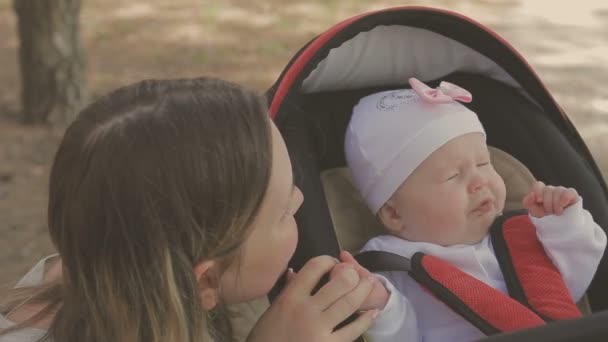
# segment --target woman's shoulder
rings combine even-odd
[[[46,257],[41,260],[16,284],[15,288],[26,287],[34,287],[42,284],[45,279],[45,274],[53,264],[56,264],[58,254],[54,254]],[[34,327],[26,327],[4,335],[0,335],[0,342],[33,342],[37,341],[46,334],[46,331],[42,329]],[[0,314],[0,332],[15,325],[15,323],[7,317]],[[11,316],[19,317],[19,312],[13,312]],[[45,342],[51,342],[49,339]]]
[[[49,269],[50,266],[53,266],[58,263],[56,262],[59,258],[58,259],[58,254],[53,254],[43,258],[32,268],[28,272],[23,278],[19,280],[15,287],[17,288],[21,287],[34,286],[40,285],[44,282],[45,274]]]
[[[37,341],[46,334],[46,331],[40,329],[34,328],[24,328],[4,335],[0,335],[0,342],[33,342]],[[9,328],[15,324],[7,319],[5,316],[0,315],[0,331]],[[51,342],[49,339],[45,342]]]

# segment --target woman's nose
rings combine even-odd
[[[304,198],[303,194],[299,188],[297,187],[295,187],[294,192],[295,190],[296,202],[296,206],[294,211],[296,211],[300,208],[303,203]]]

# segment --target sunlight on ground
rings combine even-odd
[[[605,98],[598,98],[594,99],[591,103],[592,108],[595,110],[604,114],[608,114],[608,98],[604,97]]]
[[[147,3],[135,2],[136,3],[129,4],[125,6],[117,8],[113,13],[115,18],[124,19],[130,19],[146,17],[156,14],[157,9],[153,6]]]
[[[252,28],[256,28],[267,27],[277,22],[279,14],[277,13],[272,14],[270,13],[253,13],[243,8],[235,7],[226,7],[222,9],[217,11],[216,20],[219,22],[228,22],[226,23],[235,22],[244,23]]]
[[[555,25],[568,26],[566,25],[581,27],[593,28],[605,23],[605,20],[602,21],[597,15],[598,11],[608,10],[608,2],[604,0],[585,0],[573,2],[562,2],[553,0],[527,0],[529,1],[519,0],[518,10],[523,13],[530,14],[533,19],[539,19]]]

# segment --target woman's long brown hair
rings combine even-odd
[[[268,187],[272,158],[270,126],[264,99],[258,95],[231,83],[213,79],[145,81],[116,90],[86,108],[67,130],[55,157],[50,178],[48,221],[50,236],[61,257],[64,274],[60,282],[37,287],[12,290],[2,306],[4,312],[24,305],[42,303],[46,306],[39,314],[4,331],[0,335],[27,327],[50,313],[55,314],[46,338],[63,342],[156,342],[167,341],[194,342],[207,341],[209,334],[218,341],[231,341],[232,332],[222,305],[218,308],[217,318],[210,320],[201,305],[198,284],[192,270],[199,262],[213,258],[222,261],[223,268],[238,259],[238,252]]]

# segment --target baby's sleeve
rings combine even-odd
[[[417,324],[416,316],[413,307],[406,297],[401,294],[389,280],[382,276],[378,275],[381,281],[390,293],[390,297],[385,307],[380,313],[366,333],[369,342],[398,342],[409,341],[416,342],[420,341]]]
[[[582,198],[579,197],[578,202],[567,208],[561,216],[551,215],[540,218],[530,217],[537,230],[537,234],[549,257],[560,272],[574,300],[580,300],[589,286],[604,252],[606,245],[606,234],[594,221],[591,215],[582,205]]]

